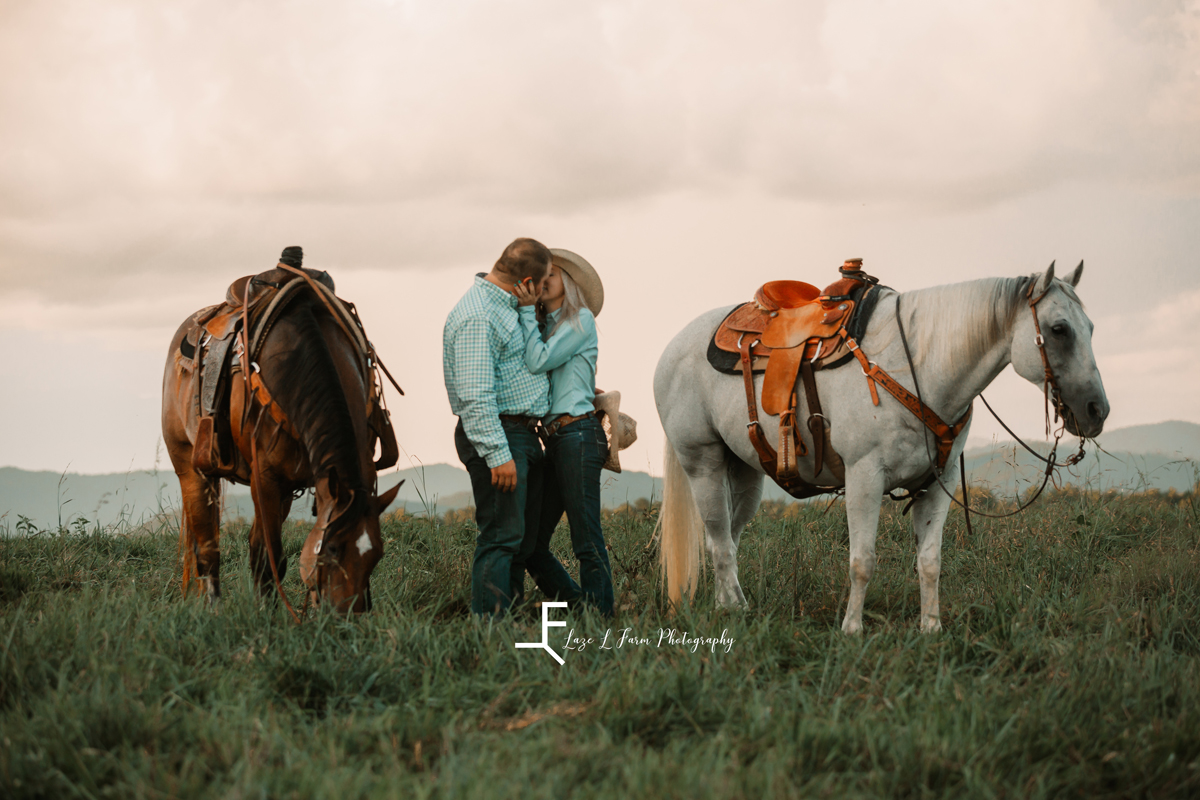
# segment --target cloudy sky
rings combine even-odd
[[[270,267],[284,245],[303,245],[309,266],[331,270],[342,295],[358,304],[372,340],[409,394],[390,398],[402,447],[415,460],[456,463],[440,364],[440,333],[447,310],[512,237],[529,236],[585,254],[605,279],[599,384],[620,391],[642,437],[622,458],[628,468],[658,470],[662,442],[649,382],[663,342],[701,311],[749,298],[757,284],[778,277],[829,283],[844,257],[863,257],[869,270],[900,290],[1087,262],[1080,292],[1096,325],[1095,350],[1112,405],[1109,427],[1200,416],[1200,5],[1195,1],[878,2],[401,0],[206,2],[0,0],[0,420],[0,466],[94,472],[150,467],[156,458],[162,369],[171,332],[188,313],[219,300],[231,279]],[[1008,373],[988,394],[1019,433],[1041,433],[1041,392]],[[999,428],[978,415],[972,437],[988,439]]]

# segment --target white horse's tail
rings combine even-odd
[[[692,493],[689,479],[669,441],[664,442],[663,498],[658,521],[660,537],[660,561],[667,583],[668,597],[672,605],[678,605],[685,593],[690,597],[697,584],[704,559],[703,524]]]

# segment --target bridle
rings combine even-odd
[[[1057,423],[1060,419],[1065,423],[1067,414],[1072,413],[1062,402],[1060,389],[1053,373],[1045,347],[1045,339],[1040,328],[1040,323],[1035,307],[1049,292],[1053,285],[1052,279],[1039,295],[1034,298],[1033,293],[1037,283],[1032,281],[1025,293],[1031,313],[1035,334],[1035,341],[1043,366],[1043,390],[1045,401],[1045,419],[1047,436],[1051,433],[1050,406],[1053,402],[1054,412],[1054,422]],[[1083,439],[1081,436],[1081,450]]]
[[[1043,390],[1045,401],[1046,433],[1051,434],[1050,406],[1052,402],[1055,410],[1054,422],[1064,422],[1054,433],[1054,443],[1048,457],[1041,456],[1011,430],[996,413],[981,393],[980,398],[989,411],[1009,434],[1031,454],[1046,465],[1042,482],[1036,493],[1026,502],[1013,511],[1001,514],[993,514],[970,508],[963,450],[959,454],[960,472],[964,501],[959,501],[943,482],[926,436],[922,436],[930,462],[931,473],[939,487],[952,501],[963,509],[969,534],[973,535],[970,520],[971,512],[990,518],[1005,518],[1019,513],[1031,506],[1042,494],[1055,468],[1068,468],[1080,462],[1085,457],[1085,439],[1081,434],[1079,450],[1061,463],[1056,461],[1057,448],[1065,430],[1066,416],[1070,411],[1061,400],[1061,392],[1049,361],[1036,307],[1053,287],[1053,280],[1049,280],[1043,290],[1034,297],[1037,281],[1032,281],[1024,294],[1033,320],[1035,340],[1043,365]],[[901,319],[900,310],[901,295],[896,296],[895,317],[918,399],[922,396],[918,378]],[[908,495],[895,499],[909,499]],[[911,495],[913,501],[919,492]]]

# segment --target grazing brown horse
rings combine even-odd
[[[250,565],[264,596],[278,588],[288,566],[282,553],[281,529],[297,493],[315,486],[315,524],[302,549],[299,572],[313,600],[330,602],[338,611],[370,609],[370,575],[383,554],[378,517],[396,496],[399,486],[377,496],[377,469],[395,464],[395,440],[377,379],[378,360],[351,305],[336,297],[327,274],[299,268],[300,248],[288,248],[278,268],[234,283],[224,304],[202,310],[183,323],[172,339],[164,374],[162,419],[164,440],[180,482],[184,509],[181,531],[185,593],[193,574],[199,577],[214,604],[220,597],[219,566],[220,477],[250,486],[256,514],[250,534]],[[377,440],[384,455],[374,461]]]

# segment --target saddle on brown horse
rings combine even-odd
[[[242,371],[250,368],[249,383],[259,401],[283,427],[295,436],[289,421],[258,376],[254,358],[265,336],[291,301],[307,288],[318,295],[358,349],[363,374],[369,376],[368,423],[381,449],[376,469],[392,467],[398,460],[398,446],[377,373],[380,367],[402,395],[402,391],[380,361],[367,337],[354,305],[336,295],[333,280],[327,272],[294,267],[281,262],[275,269],[235,280],[228,288],[224,302],[197,311],[179,346],[181,367],[193,371],[194,396],[188,412],[198,420],[192,461],[197,470],[209,476],[231,478],[238,474],[242,456],[234,445],[229,425],[228,402],[233,379],[243,380]]]
[[[744,376],[749,418],[747,432],[766,473],[793,497],[804,498],[839,490],[844,483],[844,467],[829,441],[829,425],[822,412],[814,374],[818,371],[839,367],[857,358],[867,379],[874,404],[879,405],[876,383],[881,384],[933,430],[938,441],[938,469],[943,468],[956,435],[965,425],[970,413],[952,427],[941,421],[934,412],[862,354],[858,344],[882,291],[877,279],[862,271],[862,259],[848,259],[839,270],[841,278],[821,291],[811,284],[790,280],[771,281],[758,288],[754,300],[736,307],[717,328],[710,342],[707,356],[714,369]],[[827,465],[837,481],[836,485],[817,485],[800,477],[797,458],[809,453],[795,426],[799,384],[803,385],[808,414],[806,425],[813,443],[814,477]],[[769,444],[758,418],[758,405],[753,375],[763,372],[762,407],[766,414],[780,417],[778,451]]]

